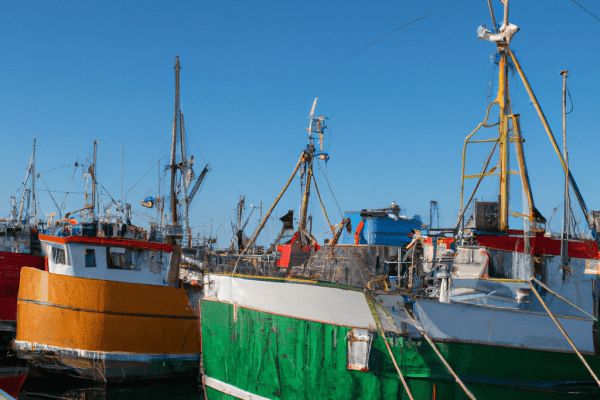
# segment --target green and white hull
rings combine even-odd
[[[381,321],[389,345],[415,399],[460,399],[468,398],[419,331],[424,328],[406,313],[401,295],[378,293],[372,298],[361,290],[321,283],[252,278],[207,274],[205,278],[205,295],[201,302],[201,327],[203,378],[209,399],[408,399],[382,337],[378,332],[375,318]],[[599,388],[574,352],[565,350],[565,339],[549,317],[527,312],[493,309],[492,314],[475,317],[472,311],[482,313],[484,308],[475,306],[457,309],[458,305],[424,301],[415,303],[415,314],[420,321],[426,321],[427,329],[443,356],[477,399],[599,398]],[[600,359],[593,355],[592,321],[581,318],[558,318],[595,372],[600,371]],[[486,337],[481,325],[485,323],[489,331]],[[470,325],[460,323],[461,314]],[[498,327],[491,321],[495,318],[501,322]],[[446,327],[456,330],[446,333]]]

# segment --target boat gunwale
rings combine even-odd
[[[173,245],[161,243],[127,239],[115,238],[103,238],[83,236],[76,236],[60,237],[48,235],[39,235],[40,241],[45,242],[43,241],[59,244],[91,244],[140,248],[154,250],[159,250],[172,253],[173,249]]]
[[[326,287],[359,292],[364,292],[365,289],[361,287],[338,283],[298,277],[274,277],[266,276],[248,275],[204,271],[204,276],[214,275],[248,280],[269,281],[280,283],[300,284],[313,285],[322,287]]]

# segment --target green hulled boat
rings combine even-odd
[[[493,174],[500,176],[498,202],[475,202],[471,220],[463,218],[471,200],[461,204],[458,221],[452,237],[414,233],[412,243],[337,245],[343,227],[350,228],[348,219],[341,222],[332,242],[320,247],[306,229],[306,213],[315,148],[312,144],[313,108],[308,144],[294,172],[303,164],[305,176],[303,200],[298,230],[290,242],[280,247],[282,257],[278,262],[281,272],[270,276],[238,275],[237,265],[228,273],[204,272],[200,311],[202,355],[202,377],[208,399],[506,399],[570,399],[600,398],[600,349],[598,333],[598,275],[600,264],[597,240],[573,235],[568,226],[561,239],[545,233],[545,219],[535,207],[528,178],[518,114],[513,114],[508,91],[509,68],[513,68],[521,77],[565,170],[566,184],[575,192],[591,232],[597,231],[599,213],[589,212],[579,191],[509,43],[519,28],[508,22],[508,0],[504,0],[504,23],[490,31],[481,26],[478,37],[497,44],[498,96],[489,105],[485,121],[465,140],[465,149],[480,128],[498,126],[499,137],[489,140],[494,146],[481,174],[462,177],[480,179]],[[508,228],[510,174],[520,175],[524,201],[523,230],[513,230]],[[510,143],[514,145],[520,172],[509,171]],[[493,106],[498,108],[498,123],[487,122]],[[498,165],[488,170],[488,164],[498,147]]]
[[[407,319],[404,331],[400,322],[395,330],[381,305],[375,306],[363,292],[350,287],[339,287],[318,283],[210,275],[211,288],[201,303],[202,353],[205,385],[209,399],[409,399],[383,340],[388,342],[395,360],[402,372],[415,399],[459,399],[468,398],[431,347]],[[598,398],[600,391],[581,361],[572,352],[529,349],[493,343],[470,343],[458,341],[434,341],[440,352],[477,399],[541,399]],[[587,353],[585,359],[595,371],[600,371],[600,357]],[[386,338],[377,332],[374,315],[380,315]]]

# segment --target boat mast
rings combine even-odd
[[[596,224],[587,207],[580,191],[572,174],[569,170],[559,147],[536,97],[515,55],[508,47],[511,37],[517,32],[519,28],[508,22],[509,8],[509,0],[501,0],[504,5],[504,23],[497,33],[492,33],[483,26],[479,29],[479,38],[497,43],[498,49],[501,54],[504,52],[503,58],[510,56],[513,65],[519,75],[543,125],[562,166],[564,171],[568,174],[570,186],[572,187],[575,195],[585,216],[589,229],[593,232],[597,229]],[[493,18],[493,10],[490,0],[487,1],[490,6],[490,10]],[[532,209],[532,203],[529,208]]]
[[[509,160],[508,116],[510,115],[508,96],[508,66],[505,52],[500,52],[501,56],[499,68],[499,91],[498,95],[499,107],[499,139],[498,143],[499,147],[500,171],[499,204],[499,227],[500,231],[508,231],[509,201],[509,186],[510,181]]]
[[[124,210],[124,202],[125,204],[124,195],[124,145],[122,142],[122,162],[121,181],[121,209]]]
[[[164,206],[164,201],[161,197],[161,166],[160,162],[161,160],[160,157],[157,163],[158,167],[158,190],[157,201],[156,199],[157,205],[158,219],[160,228],[164,227],[163,226],[163,220],[164,212],[163,214]]]
[[[565,186],[564,203],[563,228],[561,238],[561,260],[563,264],[567,264],[569,260],[568,253],[568,240],[570,232],[570,209],[569,186],[569,165],[566,140],[566,82],[568,74],[567,69],[559,72],[563,77],[562,120],[563,118],[563,152],[565,159],[566,168],[565,173]]]
[[[310,115],[311,121],[307,129],[309,133],[309,142],[306,150],[303,151],[298,161],[292,174],[259,224],[255,232],[242,251],[240,251],[232,273],[235,274],[238,265],[241,258],[252,246],[268,220],[271,214],[283,195],[286,191],[302,165],[307,170],[307,179],[300,211],[301,214],[299,222],[298,231],[303,237],[306,230],[308,202],[310,191],[310,182],[308,176],[312,176],[312,162],[315,156],[315,148],[312,143],[313,139],[312,132],[317,132],[322,135],[324,128],[322,116],[314,119],[314,113],[318,99],[319,98],[315,98]],[[275,247],[272,244],[270,252]],[[261,203],[261,217],[262,215],[262,201]],[[290,226],[293,226],[293,222],[290,222]],[[302,236],[298,240],[303,241]],[[313,237],[312,241],[316,242]],[[277,241],[281,238],[281,234]]]
[[[93,162],[92,169],[92,192],[91,196],[92,202],[91,200],[92,206],[92,219],[93,221],[96,217],[96,188],[97,184],[96,173],[97,152],[97,148],[98,140],[94,140]]]
[[[25,201],[25,197],[27,194],[27,185],[31,174],[32,178],[32,191],[36,190],[34,184],[35,174],[35,170],[34,166],[35,162],[35,155],[36,139],[34,139],[33,149],[27,169],[27,173],[23,188],[23,193],[19,208],[18,219],[16,220],[20,223],[22,219],[22,214]],[[34,201],[35,203],[35,197],[33,197]]]
[[[175,95],[175,113],[173,123],[172,145],[170,165],[171,173],[171,184],[170,193],[171,203],[170,201],[171,209],[171,221],[173,226],[178,226],[177,209],[177,200],[175,192],[175,187],[176,171],[177,167],[176,162],[176,155],[177,135],[178,131],[177,127],[180,110],[179,87],[179,74],[180,68],[178,55],[176,56],[175,73],[176,80]]]
[[[493,8],[490,0],[488,2],[494,26],[494,32],[489,31],[483,26],[478,29],[478,38],[496,43],[499,57],[498,93],[496,99],[489,105],[486,120],[467,137],[463,154],[463,188],[464,186],[464,156],[467,143],[475,143],[479,141],[469,141],[473,134],[483,126],[487,127],[494,126],[488,124],[489,108],[494,104],[498,104],[499,110],[499,119],[498,124],[499,134],[498,139],[491,141],[496,141],[499,149],[499,169],[498,174],[500,178],[499,185],[499,204],[498,229],[503,232],[508,232],[508,218],[511,212],[509,203],[510,191],[510,142],[515,142],[515,147],[520,173],[523,190],[527,197],[529,215],[518,214],[528,220],[542,222],[543,218],[535,208],[530,188],[529,179],[525,162],[518,114],[513,114],[509,94],[508,77],[509,61],[508,57],[512,55],[509,48],[509,44],[512,37],[520,28],[508,22],[508,0],[504,0],[504,20],[502,26],[498,29],[496,25]],[[487,171],[487,163],[481,175],[474,176],[480,179],[492,173]],[[459,219],[459,223],[467,207],[463,207],[461,189],[461,211]],[[512,137],[508,134],[513,133]]]
[[[189,208],[187,192],[191,178],[190,171],[187,158],[184,123],[184,115],[180,110],[180,142],[182,159],[181,168],[183,203],[184,210],[183,211],[183,231],[186,232],[187,242],[187,247],[191,247],[191,232],[189,229],[189,218],[188,214]]]
[[[37,207],[35,193],[35,177],[36,179],[35,167],[36,159],[35,161],[36,140],[36,138],[34,138],[33,152],[32,173],[32,190],[33,209],[34,221],[36,225],[37,223]]]
[[[516,70],[521,78],[533,104],[543,124],[547,134],[553,146],[565,173],[568,172],[570,185],[573,189],[575,195],[586,218],[590,231],[594,232],[597,229],[596,224],[588,209],[581,193],[572,174],[568,169],[560,149],[546,119],[526,77],[515,55],[511,51],[510,55]]]
[[[314,114],[318,98],[315,98],[311,111],[309,127],[307,129],[309,137],[307,148],[307,156],[304,161],[304,164],[306,172],[306,178],[301,206],[298,226],[298,230],[301,231],[305,230],[307,223],[307,215],[310,192],[310,185],[312,177],[312,169],[315,149],[313,143],[314,139],[312,135],[313,132],[318,132],[318,130],[314,129],[314,124],[318,122],[314,119]]]
[[[242,224],[242,213],[243,209],[245,206],[245,196],[240,196],[240,200],[238,204],[238,213],[237,218],[238,216],[237,231],[239,232],[241,228]]]
[[[510,106],[510,100],[508,94],[508,66],[507,57],[508,43],[511,37],[504,37],[502,41],[496,41],[500,56],[499,69],[499,83],[497,100],[499,107],[499,135],[498,139],[500,167],[499,176],[500,176],[499,197],[499,230],[504,232],[508,231],[509,203],[510,169],[509,156],[510,152],[509,147],[509,117],[511,113]],[[504,32],[509,25],[508,18],[508,0],[504,4],[504,20],[499,32]],[[493,8],[490,8],[493,15]]]

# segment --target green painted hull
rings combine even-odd
[[[233,305],[212,301],[201,301],[202,355],[205,375],[253,394],[273,399],[408,399],[382,338],[375,333],[369,360],[369,371],[355,371],[346,369],[347,345],[346,336],[351,328],[275,315],[238,307],[236,320]],[[437,343],[438,348],[477,399],[575,399],[600,398],[600,392],[588,372],[575,354],[460,343]],[[427,342],[421,339],[393,338],[388,337],[388,341],[415,399],[467,399],[466,395],[448,372]],[[208,400],[235,398],[208,387]],[[585,356],[594,371],[600,371],[600,358]]]

